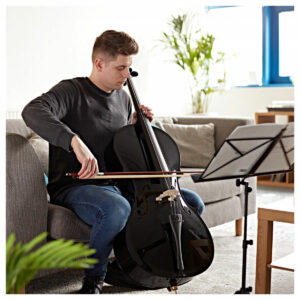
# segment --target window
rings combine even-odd
[[[289,59],[296,57],[296,53],[295,36],[293,28],[296,21],[295,18],[295,14],[292,10],[292,12],[283,12],[279,14],[279,76],[282,77],[290,76],[290,79],[295,73],[294,68],[295,64],[293,59]]]
[[[215,51],[224,51],[227,55],[226,69],[227,77],[227,82],[229,86],[267,86],[277,84],[287,84],[292,85],[291,77],[294,75],[294,61],[295,53],[293,53],[295,41],[292,36],[294,32],[291,28],[295,28],[294,6],[250,6],[246,7],[242,6],[224,6],[222,7],[207,7],[207,31],[213,34],[216,38],[215,45]]]
[[[294,62],[293,57],[295,57],[292,52],[295,47],[293,47],[294,42],[292,35],[295,33],[290,29],[294,27],[295,21],[294,10],[294,6],[265,6],[263,9],[263,78],[263,85],[282,84],[293,84],[290,77],[293,76],[293,66]]]

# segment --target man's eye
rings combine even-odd
[[[122,71],[126,68],[124,67],[123,67],[116,68],[120,71]]]

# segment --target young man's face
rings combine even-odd
[[[125,83],[126,79],[130,77],[129,68],[131,66],[132,62],[132,56],[127,56],[119,54],[114,60],[111,60],[107,62],[103,61],[102,67],[101,70],[101,78],[102,84],[105,88],[107,92],[109,92],[113,90],[117,90],[122,88],[124,83]]]

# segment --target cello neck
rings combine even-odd
[[[146,116],[141,109],[140,106],[141,105],[136,91],[132,81],[131,77],[127,79],[128,88],[137,114],[138,123],[141,127],[141,129],[144,134],[147,146],[150,153],[152,162],[154,167],[156,171],[169,171],[167,164],[163,155],[161,149],[157,140],[150,122]],[[130,70],[131,76],[137,76],[137,73]]]

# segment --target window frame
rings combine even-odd
[[[294,11],[294,6],[263,6],[262,9],[263,38],[262,45],[262,86],[294,86],[289,76],[280,76],[279,73],[279,13],[289,11]]]

